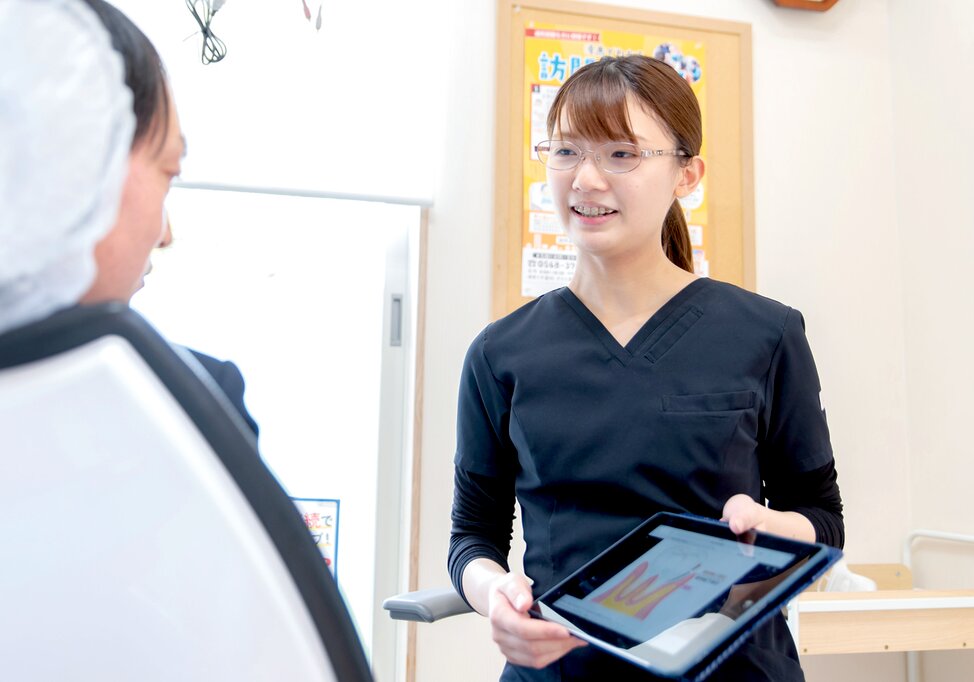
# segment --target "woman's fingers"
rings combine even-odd
[[[552,640],[526,640],[519,638],[508,639],[500,638],[495,638],[501,651],[512,664],[535,668],[543,668],[558,660],[572,650],[586,644],[582,641],[570,636],[564,639]]]
[[[506,658],[512,663],[528,667],[541,668],[560,658],[573,649],[586,643],[571,636],[567,629],[559,625],[530,617],[527,612],[533,600],[529,583],[524,576],[508,574],[498,579],[491,587],[489,615],[493,638]]]
[[[533,596],[530,584],[525,576],[513,573],[509,573],[496,580],[493,586],[492,592],[495,591],[504,597],[509,604],[518,612],[525,613],[530,607],[533,600]]]
[[[755,501],[745,494],[737,494],[728,499],[724,506],[721,520],[728,522],[731,531],[739,535],[751,530],[763,530],[766,508]]]
[[[493,638],[506,658],[511,662],[520,665],[537,668],[544,667],[585,643],[571,636],[566,629],[559,625],[531,618],[526,615],[511,611],[516,615],[513,625],[506,621],[495,624],[492,619]]]

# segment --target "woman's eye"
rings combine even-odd
[[[629,149],[615,149],[610,152],[610,157],[618,159],[625,159],[632,158],[636,155],[634,151]]]
[[[563,156],[573,156],[577,153],[572,148],[566,147],[557,147],[552,149],[552,155]]]

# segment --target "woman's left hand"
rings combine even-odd
[[[721,521],[728,522],[731,531],[739,536],[752,530],[770,533],[807,542],[817,541],[815,529],[807,518],[798,512],[773,510],[754,500],[746,494],[736,494],[727,500],[723,508]]]
[[[746,494],[736,494],[727,500],[723,508],[721,521],[728,522],[731,531],[738,535],[742,534],[750,530],[767,531],[768,508],[755,501]]]

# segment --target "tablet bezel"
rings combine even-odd
[[[680,678],[702,679],[743,643],[750,632],[773,615],[782,605],[810,585],[842,556],[839,550],[820,544],[803,542],[752,530],[739,538],[730,530],[727,524],[698,516],[660,512],[647,520],[539,597],[530,609],[533,616],[554,622],[560,622],[541,613],[541,606],[585,626],[586,630],[566,625],[574,635],[657,675],[673,679]],[[795,557],[778,574],[792,571],[736,618],[726,632],[677,670],[655,667],[649,662],[628,653],[627,649],[641,642],[553,605],[560,597],[567,594],[588,595],[662,540],[649,534],[659,526],[667,526],[711,537],[791,554]],[[711,605],[724,599],[728,589],[700,610],[686,616],[690,618],[712,610]],[[583,584],[592,580],[602,581],[593,586]]]

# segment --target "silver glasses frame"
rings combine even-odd
[[[545,140],[535,145],[534,150],[538,155],[538,159],[548,168],[555,171],[567,171],[576,169],[585,159],[589,154],[593,155],[597,167],[604,172],[612,174],[621,174],[633,171],[639,166],[643,158],[669,156],[691,158],[691,154],[679,149],[642,149],[637,145],[626,142],[609,142],[599,146],[595,149],[583,149],[574,143],[567,140]],[[632,168],[620,171],[612,170],[605,167],[601,151],[608,146],[625,145],[631,147],[638,155],[638,161]],[[574,164],[568,167],[553,167],[549,165],[547,159],[553,158],[549,155],[550,145],[555,142],[574,148],[578,153]],[[546,145],[549,149],[542,150]]]

